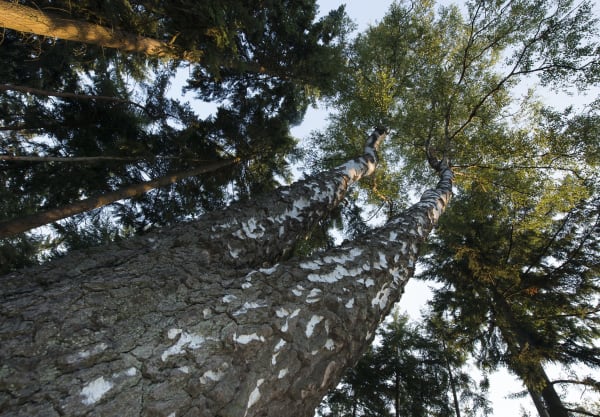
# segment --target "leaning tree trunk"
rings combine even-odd
[[[232,159],[211,162],[203,166],[184,171],[172,173],[141,183],[128,185],[114,191],[76,201],[72,203],[63,206],[0,222],[0,238],[5,238],[42,226],[64,219],[71,216],[105,206],[121,200],[140,196],[149,191],[172,184],[183,179],[218,170],[238,163],[239,159],[236,158]]]
[[[0,0],[0,27],[33,34],[72,41],[98,45],[104,47],[117,49],[128,52],[143,53],[148,55],[171,59],[177,58],[168,43],[158,40],[129,33],[79,20],[64,18],[56,15],[45,13],[40,10],[22,5],[15,2]]]
[[[0,409],[5,415],[204,416],[311,416],[323,395],[338,381],[345,368],[354,365],[371,341],[378,325],[398,299],[408,278],[412,275],[420,243],[426,238],[451,196],[452,171],[441,165],[438,188],[426,192],[418,203],[368,236],[303,260],[293,259],[274,264],[300,235],[325,216],[342,199],[349,184],[374,171],[376,160],[375,149],[384,132],[377,132],[370,136],[364,155],[344,165],[248,203],[235,205],[221,212],[212,212],[199,221],[108,247],[71,255],[45,266],[5,277],[0,283],[2,290],[0,341]]]

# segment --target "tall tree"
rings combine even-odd
[[[196,222],[64,258],[38,268],[2,277],[2,382],[0,402],[5,413],[30,416],[42,413],[146,415],[150,414],[241,415],[305,415],[312,412],[327,389],[334,385],[345,367],[357,360],[374,336],[378,323],[390,310],[413,271],[419,247],[443,211],[451,195],[452,172],[443,161],[435,165],[441,175],[438,187],[423,194],[421,201],[376,232],[338,248],[303,259],[281,259],[290,246],[342,199],[349,185],[375,170],[376,149],[385,134],[380,130],[369,136],[364,155],[339,167],[254,200],[208,214]]]

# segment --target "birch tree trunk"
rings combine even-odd
[[[360,356],[370,343],[381,319],[389,312],[413,271],[420,243],[426,238],[451,197],[452,171],[445,165],[439,166],[441,179],[436,189],[427,191],[418,203],[368,236],[306,259],[282,260],[287,249],[342,199],[349,185],[375,170],[377,145],[385,133],[376,130],[368,140],[364,155],[339,167],[250,202],[207,215],[199,221],[115,245],[67,256],[58,262],[4,277],[0,282],[2,301],[0,315],[0,409],[3,416],[99,416],[311,416],[323,395]]]

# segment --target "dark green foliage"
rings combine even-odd
[[[600,232],[600,206],[596,196],[582,199],[565,212],[560,209],[568,198],[566,185],[560,195],[554,191],[550,201],[546,200],[541,190],[524,204],[511,201],[479,188],[475,188],[459,196],[440,225],[436,238],[430,246],[431,254],[427,258],[428,270],[421,275],[444,284],[435,293],[433,308],[440,319],[447,316],[446,326],[458,344],[475,355],[480,366],[486,369],[506,366],[520,378],[530,391],[550,390],[543,368],[549,364],[562,364],[570,367],[581,363],[596,369],[600,364],[600,351],[594,343],[600,335],[600,318],[595,297],[600,289],[600,249],[598,237]],[[548,408],[553,408],[544,395]]]
[[[407,416],[414,417],[437,416],[453,416],[455,404],[452,393],[453,387],[457,394],[462,415],[469,416],[486,415],[491,411],[486,398],[487,383],[485,380],[478,386],[466,372],[466,357],[460,349],[453,348],[444,337],[444,333],[432,324],[426,328],[408,321],[408,317],[395,314],[392,319],[380,328],[378,340],[353,369],[348,372],[338,387],[329,393],[319,410],[321,416]]]
[[[301,121],[308,104],[320,94],[330,93],[332,80],[342,62],[340,55],[349,24],[342,8],[317,21],[315,0],[299,2],[277,1],[267,2],[212,1],[204,2],[169,1],[165,2],[145,1],[24,3],[53,13],[169,42],[177,53],[194,61],[187,87],[200,99],[218,105],[214,114],[201,118],[189,105],[171,97],[178,93],[170,90],[178,65],[119,51],[5,31],[0,49],[0,77],[3,83],[43,90],[48,94],[26,94],[11,90],[0,93],[0,148],[3,154],[25,156],[112,157],[116,159],[90,162],[0,162],[1,192],[0,221],[4,221],[45,209],[58,208],[88,196],[94,196],[169,174],[194,168],[212,161],[236,157],[243,161],[230,169],[190,178],[112,206],[102,216],[109,216],[117,231],[105,234],[91,214],[52,228],[51,240],[56,243],[78,240],[76,235],[97,236],[66,247],[82,246],[84,242],[100,242],[115,236],[193,218],[205,211],[219,208],[234,199],[246,198],[276,186],[275,176],[288,178],[288,165],[296,143],[288,129]],[[17,255],[25,241],[29,251],[23,250],[23,257],[34,263],[38,240],[32,234],[6,240],[1,273],[24,264]],[[51,94],[76,93],[82,98],[56,97]]]

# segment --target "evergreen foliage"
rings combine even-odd
[[[506,2],[468,1],[462,10],[455,6],[436,7],[434,2],[395,2],[381,22],[359,35],[348,50],[349,66],[337,82],[338,93],[330,102],[334,110],[328,128],[313,135],[311,143],[325,150],[325,161],[334,161],[357,148],[361,131],[370,125],[390,126],[392,139],[386,143],[383,169],[362,185],[370,203],[406,201],[408,190],[420,190],[428,185],[426,156],[432,155],[449,160],[456,175],[456,199],[441,224],[427,259],[423,277],[437,280],[442,287],[436,294],[433,319],[452,331],[449,339],[474,356],[485,373],[504,365],[521,378],[533,398],[542,397],[540,415],[563,416],[577,406],[565,404],[544,371],[549,362],[573,369],[580,363],[596,368],[598,328],[597,294],[598,288],[598,168],[597,101],[582,110],[553,110],[531,93],[518,99],[513,91],[520,81],[536,75],[538,84],[557,91],[566,88],[585,90],[598,83],[599,26],[591,2],[554,1],[544,2],[523,0]]]
[[[457,406],[463,416],[487,415],[491,411],[486,397],[487,379],[478,384],[469,376],[464,351],[451,347],[447,338],[432,322],[424,328],[415,323],[409,322],[408,317],[396,314],[379,329],[379,337],[374,345],[355,367],[347,372],[340,384],[330,392],[319,408],[319,414],[323,416],[408,416],[417,417],[434,416],[439,417],[453,416]],[[454,399],[452,392],[457,392]]]
[[[187,89],[202,101],[214,103],[214,114],[200,117],[189,104],[173,98],[172,85],[181,63],[164,61],[111,49],[5,30],[0,49],[0,75],[5,87],[0,94],[0,145],[3,155],[45,157],[104,157],[86,162],[28,161],[4,160],[0,162],[2,181],[0,221],[7,221],[48,209],[65,207],[81,199],[102,194],[173,173],[190,170],[207,163],[236,157],[243,162],[231,169],[215,171],[207,175],[191,177],[113,205],[100,216],[112,219],[112,233],[92,232],[95,213],[77,217],[81,227],[73,227],[73,222],[51,225],[45,234],[28,234],[2,239],[2,273],[37,261],[49,250],[62,252],[68,249],[67,241],[80,240],[86,235],[103,236],[102,241],[195,217],[203,212],[220,208],[234,199],[245,198],[277,186],[276,177],[289,178],[288,168],[296,143],[288,129],[301,121],[308,105],[320,94],[330,94],[332,78],[342,63],[341,54],[349,24],[342,7],[316,21],[317,8],[314,0],[299,2],[250,2],[122,1],[103,4],[95,2],[23,2],[45,12],[168,42],[176,53],[191,59]],[[100,243],[95,237],[89,243]]]

